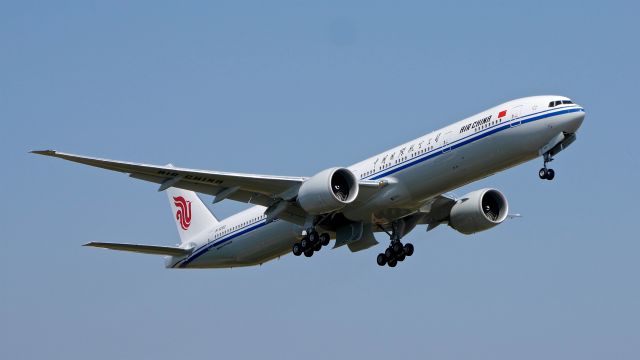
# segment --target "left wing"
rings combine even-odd
[[[458,200],[446,194],[441,194],[427,200],[415,211],[410,211],[406,209],[387,209],[392,214],[397,214],[405,211],[407,215],[402,215],[396,218],[389,217],[387,223],[383,224],[377,224],[373,231],[383,231],[390,233],[393,229],[392,221],[401,219],[405,225],[400,229],[395,229],[400,232],[401,237],[413,230],[416,225],[427,225],[427,232],[442,224],[448,223],[451,209]]]
[[[457,200],[456,199],[445,194],[442,194],[431,199],[423,205],[420,209],[421,218],[418,224],[428,224],[427,231],[429,231],[441,224],[447,223],[451,209],[455,204]]]
[[[192,251],[192,249],[186,249],[175,247],[162,246],[148,245],[144,245],[121,243],[90,242],[82,246],[102,248],[113,250],[125,251],[157,255],[182,256],[189,255]]]

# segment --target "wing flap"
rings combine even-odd
[[[143,245],[123,243],[91,242],[83,245],[84,246],[102,248],[113,250],[134,252],[139,253],[158,255],[181,256],[189,255],[192,251],[192,249],[184,249],[175,247],[148,245]]]

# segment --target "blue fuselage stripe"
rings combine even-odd
[[[212,248],[223,244],[237,237],[245,234],[266,225],[266,220],[250,224],[233,232],[217,241],[212,241],[204,245],[195,251],[190,255],[186,258],[176,263],[171,267],[185,267],[189,264],[208,251]]]
[[[406,160],[391,167],[370,175],[364,178],[370,180],[377,180],[395,173],[422,162],[433,158],[439,155],[448,153],[450,151],[470,143],[484,138],[501,131],[515,127],[513,124],[519,122],[523,124],[535,121],[554,116],[575,112],[585,111],[581,108],[572,108],[558,111],[552,110],[548,110],[513,119],[507,123],[495,125],[484,130],[467,136],[453,142],[437,148],[418,157]],[[450,148],[446,152],[442,152],[444,148]],[[534,116],[523,121],[522,119],[530,116]],[[532,115],[540,114],[537,117]]]

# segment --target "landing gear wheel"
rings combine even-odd
[[[548,175],[548,170],[545,168],[541,168],[539,171],[539,175],[540,179],[547,179]]]
[[[318,250],[319,252],[322,247],[322,244],[319,242],[317,243],[313,246],[313,250],[317,252]]]
[[[401,242],[402,236],[407,228],[404,219],[400,221],[395,221],[391,223],[391,231],[388,230],[389,226],[385,227],[382,225],[378,225],[381,231],[384,231],[390,238],[390,244],[383,253],[378,255],[377,261],[380,266],[384,265],[384,259],[389,267],[395,267],[400,262],[404,261],[409,256],[413,255],[414,251],[413,245],[409,243],[405,245]]]
[[[300,256],[303,252],[303,251],[302,247],[300,243],[295,243],[292,248],[292,251],[295,256]]]
[[[311,248],[310,250],[306,250],[304,253],[305,256],[307,257],[311,257],[313,254],[314,252]]]
[[[313,243],[317,242],[319,239],[319,235],[317,231],[311,231],[309,234],[309,240]]]
[[[387,261],[387,257],[383,253],[379,253],[377,257],[377,263],[379,266],[383,266],[386,265]]]
[[[327,246],[329,244],[330,238],[329,234],[325,233],[324,233],[320,235],[320,241],[322,245],[323,246]]]
[[[392,249],[391,248],[387,248],[385,251],[384,255],[385,255],[387,259],[391,259],[394,258],[394,254],[395,255]]]
[[[552,169],[547,169],[546,179],[549,180],[553,180],[555,176],[555,171]]]
[[[408,243],[404,245],[404,252],[406,256],[411,256],[414,252],[414,246],[410,243]]]
[[[301,244],[302,248],[305,250],[309,249],[311,247],[311,243],[309,239],[305,237],[305,238],[302,239]]]

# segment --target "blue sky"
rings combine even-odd
[[[0,253],[0,358],[121,359],[195,357],[318,359],[353,357],[379,359],[390,357],[456,359],[637,359],[640,355],[640,301],[637,223],[640,173],[634,146],[638,129],[634,108],[638,94],[640,51],[638,45],[637,2],[448,2],[277,2],[21,2],[0,2],[0,146],[4,166]],[[331,166],[347,165],[506,100],[538,94],[564,94],[585,107],[588,115],[575,144],[555,160],[556,180],[546,183],[536,178],[541,161],[531,162],[455,191],[459,194],[485,186],[500,188],[508,197],[513,210],[525,216],[478,235],[464,236],[444,226],[428,234],[420,227],[406,238],[416,246],[416,254],[395,269],[377,267],[374,257],[384,246],[355,254],[343,249],[322,252],[310,259],[288,256],[256,268],[195,271],[165,271],[162,258],[81,248],[88,241],[136,242],[170,245],[179,241],[164,194],[156,193],[156,186],[118,174],[27,154],[29,150],[47,148],[117,159],[209,169],[288,175],[309,175]],[[213,209],[222,218],[242,209],[244,205],[224,201]]]

